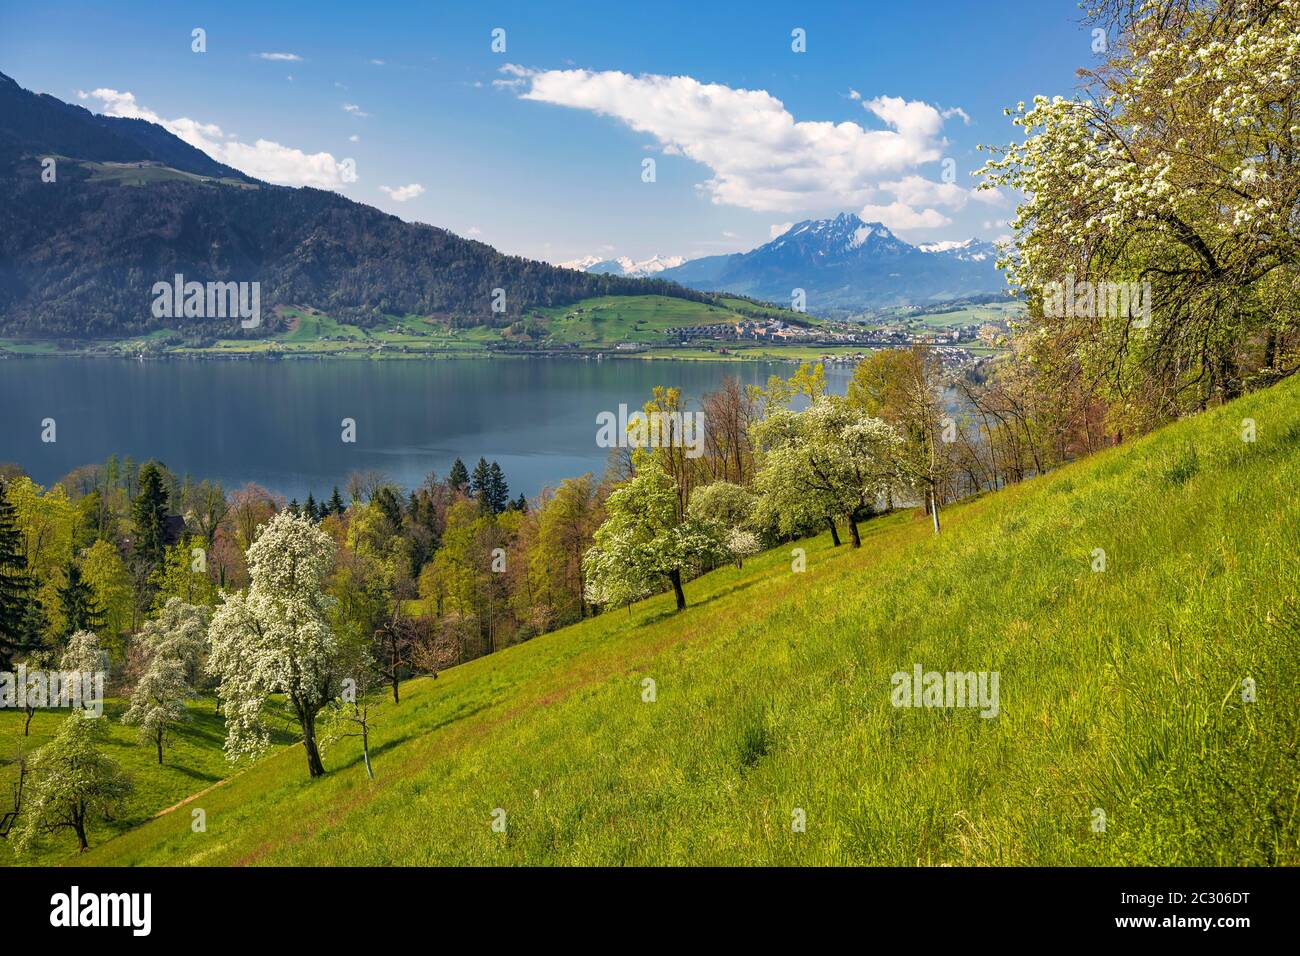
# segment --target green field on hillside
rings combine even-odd
[[[966,305],[950,308],[925,310],[920,308],[896,307],[876,313],[867,321],[868,325],[876,326],[894,324],[901,324],[917,328],[941,329],[974,324],[995,323],[1023,316],[1025,311],[1024,302],[1010,301]]]
[[[126,163],[71,160],[89,171],[90,182],[116,182],[125,186],[142,186],[158,182],[178,181],[190,183],[203,183],[252,190],[261,188],[258,184],[225,177],[205,176],[176,169],[159,164],[134,162]]]
[[[665,329],[682,326],[735,324],[755,315],[788,320],[795,318],[813,322],[805,316],[732,298],[720,299],[717,305],[657,295],[644,296],[613,296],[589,299],[568,307],[538,310],[545,318],[549,329],[549,340],[557,344],[577,343],[586,346],[621,343],[663,344]],[[736,309],[746,310],[749,317]]]
[[[34,341],[0,338],[0,350],[21,354],[56,354],[58,350],[57,343],[50,341]]]
[[[1300,381],[1293,380],[1070,466],[946,510],[941,538],[917,515],[901,512],[865,523],[863,549],[831,548],[826,536],[806,542],[807,571],[794,572],[790,544],[687,584],[690,608],[676,615],[666,594],[405,685],[401,705],[384,704],[372,744],[377,779],[369,782],[351,741],[326,753],[327,777],[309,782],[301,746],[288,745],[190,804],[206,811],[207,833],[193,833],[189,811],[167,813],[110,840],[92,830],[92,851],[65,860],[87,864],[1211,864],[1300,864],[1300,653]],[[891,706],[891,675],[919,664],[927,671],[998,672],[999,713]],[[138,786],[168,807],[180,790],[159,785],[147,760],[132,759]],[[198,792],[213,772],[212,754],[190,753]],[[1257,442],[1239,437],[1246,417],[1257,423]],[[11,742],[17,714],[5,713],[0,724]],[[505,833],[491,828],[496,810],[505,812]],[[1242,699],[1247,677],[1258,690],[1252,703]],[[645,679],[654,680],[655,700],[644,701]],[[798,810],[806,817],[806,832],[791,828]]]
[[[165,745],[163,766],[159,767],[153,745],[139,743],[137,728],[120,723],[128,703],[114,698],[105,701],[104,716],[110,735],[102,751],[120,764],[131,776],[135,788],[122,814],[109,823],[95,822],[90,827],[92,845],[139,826],[158,813],[233,775],[249,763],[232,766],[223,754],[224,722],[217,712],[215,700],[211,697],[192,700],[187,706],[190,718]],[[66,711],[38,710],[33,715],[29,736],[23,736],[24,713],[7,710],[0,711],[0,797],[5,811],[11,809],[10,797],[12,784],[18,780],[18,752],[28,756],[54,736],[60,723],[66,719]],[[67,857],[69,832],[45,838],[28,856],[16,857],[12,840],[0,840],[0,865],[19,863],[56,863]],[[294,739],[278,729],[274,733],[281,744]]]
[[[365,327],[341,321],[315,310],[303,309],[285,309],[282,314],[290,323],[290,328],[263,339],[247,340],[232,339],[219,341],[213,346],[198,349],[186,348],[178,351],[205,353],[262,353],[339,355],[348,354],[370,354],[391,350],[481,352],[489,342],[501,342],[499,330],[483,327],[450,330],[444,323],[420,316],[386,317],[375,325]]]

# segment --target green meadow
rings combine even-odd
[[[620,343],[663,344],[666,330],[673,327],[704,325],[732,325],[750,319],[754,315],[788,320],[792,318],[815,322],[807,317],[776,308],[727,297],[720,297],[715,304],[655,295],[640,296],[609,296],[585,300],[572,306],[537,311],[546,319],[549,341],[555,344],[575,343],[583,346],[614,345]],[[743,315],[738,309],[745,310],[753,315]]]
[[[1255,865],[1300,863],[1300,563],[1300,381],[1293,380],[1042,476],[949,508],[939,538],[922,515],[901,511],[864,523],[862,549],[832,548],[827,536],[786,545],[687,583],[688,610],[673,614],[671,594],[656,597],[403,686],[402,703],[382,702],[371,743],[376,779],[368,780],[353,740],[325,751],[326,777],[310,782],[301,746],[286,743],[235,777],[220,764],[220,733],[208,720],[158,768],[149,749],[121,739],[112,752],[136,775],[138,796],[130,820],[91,827],[92,851],[77,857],[70,835],[61,842],[63,862],[91,865],[286,864],[538,864]],[[999,710],[893,707],[891,674],[924,670],[999,673]],[[219,773],[229,780],[173,812],[151,815],[209,786]],[[21,714],[0,719],[8,750]],[[206,812],[206,833],[191,830],[194,808]],[[1255,421],[1257,441],[1241,440],[1243,418]]]
[[[102,751],[129,772],[135,789],[121,812],[112,821],[91,823],[92,846],[147,822],[153,816],[226,779],[248,764],[231,767],[222,750],[225,734],[223,721],[216,711],[216,700],[210,697],[194,699],[187,704],[190,719],[166,743],[163,766],[159,766],[153,747],[139,743],[137,728],[123,724],[120,719],[130,705],[125,700],[106,699],[103,716],[109,732]],[[0,806],[5,811],[12,809],[11,790],[18,777],[18,754],[29,755],[54,736],[61,721],[66,720],[66,711],[38,710],[33,714],[28,736],[24,736],[25,714],[4,709],[0,714]],[[27,863],[57,864],[68,855],[67,837],[70,831],[45,838],[28,856],[16,856],[11,840],[0,840],[0,866]],[[276,725],[272,732],[281,745],[293,739]]]
[[[906,307],[895,307],[883,310],[871,316],[868,325],[881,325],[899,323],[916,328],[940,330],[963,325],[978,324],[1023,318],[1025,311],[1024,303],[1019,301],[1010,301],[962,305],[958,307],[922,311]]]

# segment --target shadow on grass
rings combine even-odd
[[[177,764],[167,762],[165,756],[163,767],[176,772],[193,779],[214,783],[226,778],[221,775],[193,769]]]

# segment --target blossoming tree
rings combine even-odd
[[[998,148],[983,170],[985,188],[1010,187],[1027,196],[1012,223],[1015,242],[1001,262],[1030,305],[1025,339],[1046,387],[1063,390],[1082,379],[1111,401],[1114,417],[1140,427],[1276,379],[1300,369],[1300,228],[1300,163],[1300,1],[1205,3],[1188,0],[1094,0],[1089,6],[1103,58],[1076,97],[1037,97],[1008,111],[1026,139]],[[1129,286],[1145,301],[1137,309]]]
[[[682,582],[687,574],[729,557],[724,538],[725,530],[714,522],[702,521],[679,512],[678,485],[658,461],[640,454],[636,456],[637,474],[611,494],[606,504],[607,519],[594,534],[594,545],[583,560],[587,599],[592,603],[610,606],[625,604],[655,592],[665,582],[672,586],[679,612],[687,606]]]
[[[339,693],[341,646],[327,621],[331,600],[325,593],[325,580],[333,564],[336,548],[332,539],[308,520],[285,511],[273,516],[246,552],[251,584],[246,591],[223,595],[224,602],[215,612],[210,628],[209,670],[220,679],[219,693],[227,729],[226,753],[233,759],[263,751],[270,741],[263,717],[268,696],[282,692],[300,727],[310,775],[314,778],[325,774],[316,740],[315,717]]]

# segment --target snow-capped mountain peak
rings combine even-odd
[[[687,261],[684,256],[666,256],[654,255],[647,259],[638,261],[626,256],[612,258],[590,255],[579,259],[558,263],[560,267],[573,269],[584,272],[621,275],[631,277],[646,277],[681,265]]]
[[[560,265],[588,272],[640,277],[651,276],[705,291],[726,291],[779,303],[789,302],[794,289],[804,290],[810,311],[826,313],[892,305],[940,302],[1005,291],[1005,280],[995,267],[998,251],[993,243],[981,239],[935,241],[917,247],[899,238],[881,222],[869,222],[847,211],[831,218],[805,220],[791,225],[784,232],[747,252],[693,258],[655,256],[638,262],[626,256],[611,258],[590,256]]]
[[[979,262],[996,259],[997,249],[993,243],[975,238],[965,240],[947,240],[920,244],[917,248],[924,253],[944,253],[962,261]]]
[[[577,259],[555,264],[561,268],[565,268],[585,272],[592,266],[606,260],[602,257],[597,255],[589,255]]]
[[[890,257],[902,254],[912,247],[896,237],[886,226],[878,222],[865,222],[854,213],[842,213],[831,219],[807,220],[795,224],[782,234],[755,250],[751,254],[762,252],[779,255],[793,254],[805,259],[822,260],[836,260],[863,257]]]

